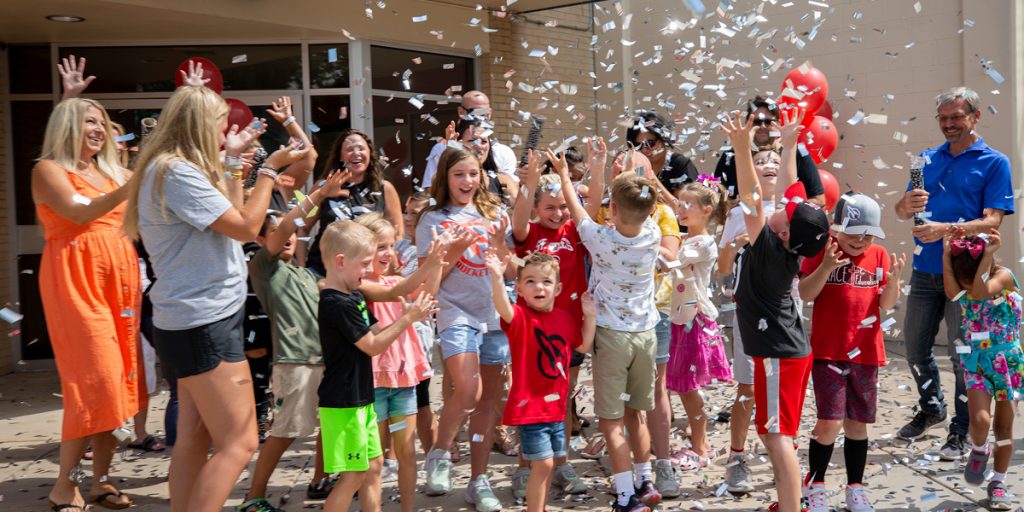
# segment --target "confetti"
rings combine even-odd
[[[758,330],[762,331],[766,331],[768,327],[768,325],[766,319],[762,318],[760,318],[758,324]]]
[[[970,333],[972,341],[981,341],[990,339],[990,334],[987,330],[982,332],[974,332]]]
[[[338,61],[338,53],[337,48],[329,48],[327,54],[327,58],[329,63],[334,63]]]
[[[483,436],[479,434],[473,434],[472,438],[471,439],[472,442],[477,443],[483,442]]]
[[[245,54],[241,54],[239,55],[233,56],[231,60],[232,64],[246,63],[247,61],[247,55]]]
[[[388,428],[390,433],[394,433],[406,429],[407,425],[406,421],[402,421],[390,424]]]
[[[877,321],[877,316],[873,315],[868,317],[861,321],[861,325],[864,326],[869,326],[873,324]]]
[[[560,397],[561,396],[557,393],[551,393],[553,394],[546,395],[544,398],[545,402],[551,402],[558,401]]]
[[[312,133],[316,133],[320,131],[320,128],[316,124],[311,122],[307,126],[308,130]]]
[[[973,351],[972,350],[971,346],[967,345],[958,344],[955,348],[957,354],[969,354]]]
[[[626,393],[622,393],[619,398],[624,401],[628,401],[631,399],[631,395]]]
[[[422,15],[420,16],[416,16],[412,17],[412,22],[415,23],[420,23],[425,22],[429,19],[427,15]]]
[[[74,194],[71,199],[76,203],[88,206],[91,204],[91,199],[82,195],[78,194]]]
[[[23,315],[8,308],[4,307],[3,309],[0,309],[0,319],[7,323],[12,325],[19,322],[23,319]]]
[[[123,309],[120,316],[123,318],[132,318],[136,315],[134,310],[130,308],[125,308],[127,309]]]
[[[854,348],[853,350],[849,351],[847,355],[850,360],[851,358],[851,360],[855,358],[861,354],[861,350],[858,348]]]
[[[133,133],[129,133],[115,137],[115,142],[121,143],[122,142],[127,142],[131,141],[135,139],[135,134]]]

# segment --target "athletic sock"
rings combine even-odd
[[[847,437],[844,447],[844,455],[847,473],[848,485],[857,484],[862,484],[863,476],[865,470],[868,448],[868,439],[854,440]]]
[[[635,487],[639,487],[644,481],[652,480],[652,469],[650,461],[645,463],[633,463],[633,475]]]
[[[834,443],[826,445],[819,443],[816,439],[811,439],[809,446],[809,472],[806,483],[825,482],[825,474],[834,449]]]
[[[1004,482],[1006,477],[1006,473],[1002,473],[994,472],[992,476],[991,481],[998,482]]]
[[[633,476],[631,472],[626,471],[626,472],[617,473],[613,475],[613,480],[617,497],[617,501],[619,505],[627,505],[630,499],[635,493],[635,489],[633,483]]]

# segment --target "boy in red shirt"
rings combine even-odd
[[[567,374],[572,350],[583,353],[590,352],[596,330],[596,306],[587,293],[580,299],[584,318],[582,332],[578,321],[568,312],[555,306],[555,300],[562,288],[559,278],[559,263],[553,256],[536,252],[527,257],[518,274],[516,290],[523,303],[512,306],[504,287],[503,276],[507,264],[492,252],[487,254],[486,261],[492,280],[492,294],[496,309],[501,318],[501,327],[508,337],[511,356],[512,383],[504,410],[503,425],[518,426],[522,457],[532,465],[527,484],[527,511],[543,512],[554,468],[554,458],[566,456],[566,436],[564,422],[566,414],[566,400],[569,390]]]
[[[839,200],[834,213],[833,236],[824,250],[812,258],[805,259],[801,267],[800,296],[806,301],[814,301],[812,323],[817,326],[832,326],[827,329],[812,329],[811,342],[814,361],[812,369],[818,418],[810,440],[809,453],[809,472],[805,480],[807,486],[808,512],[828,512],[830,495],[823,483],[838,431],[843,427],[845,434],[844,456],[847,468],[846,508],[852,512],[874,512],[873,507],[862,484],[868,448],[867,425],[875,422],[877,403],[877,383],[878,367],[886,364],[882,327],[884,312],[895,305],[899,297],[899,278],[906,259],[905,255],[890,257],[884,248],[873,244],[874,239],[884,239],[879,205],[867,195],[848,193]]]

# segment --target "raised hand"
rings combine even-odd
[[[490,244],[492,248],[501,248],[506,247],[506,243],[505,239],[510,225],[510,221],[507,215],[503,214],[499,216],[499,221],[497,225],[492,225],[488,227],[488,236]]]
[[[510,255],[504,259],[500,258],[494,250],[488,250],[485,254],[485,263],[492,276],[503,276],[507,267],[508,262],[510,258]]]
[[[841,267],[849,263],[851,260],[843,258],[844,254],[840,249],[838,243],[834,240],[830,240],[825,250],[825,254],[821,264],[823,266],[830,270]]]
[[[564,151],[557,155],[549,149],[546,150],[546,155],[551,163],[555,171],[561,178],[565,179],[569,177],[568,163],[565,159]]]
[[[62,78],[63,90],[63,99],[73,98],[78,96],[97,78],[94,76],[84,77],[86,59],[82,58],[77,60],[74,55],[70,55],[62,59],[62,62],[57,64],[58,72]]]
[[[193,60],[189,60],[189,69],[187,73],[183,70],[180,71],[183,79],[183,83],[188,86],[197,86],[201,87],[204,86],[212,80],[208,78],[204,78],[202,62],[194,62]]]
[[[456,125],[455,121],[451,121],[446,127],[445,132],[445,137],[446,141],[455,141],[459,140],[459,136],[456,130]]]
[[[901,252],[898,258],[896,253],[891,253],[891,266],[887,277],[890,282],[894,279],[899,279],[906,264],[906,254]]]
[[[603,137],[592,137],[589,144],[587,144],[587,158],[588,168],[591,173],[598,172],[603,172],[607,163],[607,148]]]
[[[348,182],[351,178],[351,170],[346,169],[342,170],[335,170],[328,174],[327,178],[320,182],[320,190],[322,190],[322,197],[334,198],[340,195],[342,189]]]
[[[794,110],[786,109],[781,109],[781,117],[782,123],[781,127],[777,122],[772,121],[772,130],[779,131],[781,135],[780,139],[784,147],[794,147],[797,143],[801,132],[803,128],[802,123],[806,115],[806,109],[801,106]]]
[[[589,318],[597,316],[597,307],[596,302],[593,296],[588,292],[584,292],[580,300],[584,316]]]
[[[451,240],[444,237],[436,237],[431,242],[425,263],[426,266],[432,266],[439,267],[443,265],[449,248],[451,244]]]
[[[400,297],[403,310],[403,315],[408,315],[413,322],[418,321],[437,311],[437,303],[430,294],[424,291],[419,294],[416,299],[410,302],[403,297]]]
[[[232,125],[229,130],[224,144],[225,150],[227,155],[235,156],[239,155],[245,151],[250,147],[251,143],[266,131],[266,123],[254,118],[245,128],[240,130],[237,125]]]
[[[730,141],[733,148],[736,153],[743,151],[749,152],[752,146],[753,132],[753,117],[741,112],[736,111],[733,118],[726,116],[720,125],[720,129],[725,132]]]
[[[275,170],[279,170],[305,157],[310,150],[310,147],[305,145],[300,141],[291,141],[289,145],[281,147],[267,158],[265,165]]]
[[[985,247],[984,251],[989,254],[993,254],[998,251],[1001,245],[1001,237],[998,230],[994,228],[991,228],[988,233]]]
[[[269,115],[279,123],[283,124],[287,119],[293,115],[291,101],[290,97],[283,96],[272,102],[272,108],[266,110],[267,114]]]

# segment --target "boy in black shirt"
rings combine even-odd
[[[434,310],[435,303],[429,294],[421,293],[415,301],[407,303],[403,300],[403,314],[397,321],[381,329],[358,288],[362,280],[371,270],[376,249],[376,236],[367,228],[350,221],[338,221],[326,228],[320,243],[327,275],[321,292],[318,318],[325,370],[319,389],[319,409],[324,457],[324,468],[327,473],[341,472],[342,476],[325,502],[325,510],[343,512],[348,510],[353,497],[363,484],[368,472],[379,477],[382,465],[382,450],[373,406],[374,388],[371,358],[382,352],[415,322],[423,319]]]
[[[771,218],[765,219],[760,190],[754,168],[751,151],[754,117],[737,113],[735,119],[727,119],[721,126],[729,136],[736,153],[738,191],[750,240],[741,257],[736,291],[737,315],[746,354],[754,358],[755,416],[756,428],[768,450],[773,469],[779,500],[777,506],[770,509],[782,512],[796,512],[800,510],[801,483],[799,463],[794,445],[812,362],[810,350],[791,291],[793,280],[799,270],[799,256],[810,257],[821,251],[828,241],[829,224],[825,213],[815,204],[808,202],[803,183],[797,183],[786,189],[784,207],[777,208]],[[783,134],[783,139],[794,141],[800,129],[801,111],[794,120],[784,115],[785,126],[777,127]],[[779,179],[780,186],[787,187],[792,178],[783,172]],[[793,148],[788,148],[789,165],[795,156]]]

